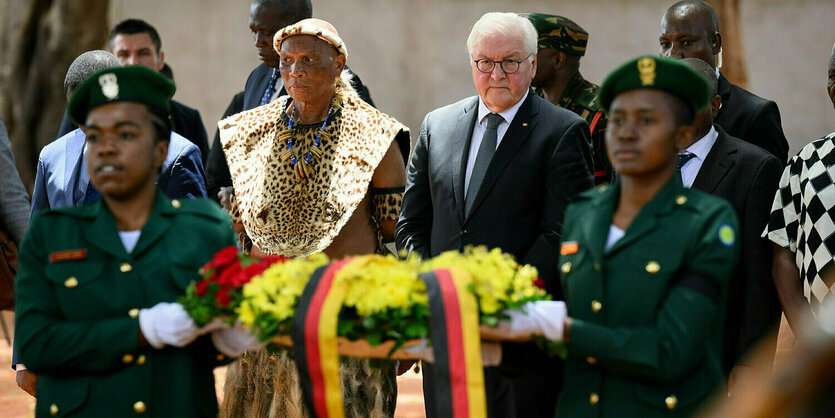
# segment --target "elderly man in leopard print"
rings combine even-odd
[[[242,247],[252,253],[298,257],[321,251],[333,258],[384,251],[384,243],[393,239],[405,182],[405,167],[396,140],[399,135],[409,135],[408,128],[362,101],[352,89],[345,67],[348,50],[331,24],[317,19],[306,19],[283,29],[274,36],[274,47],[278,53],[280,74],[289,95],[257,108],[234,115],[219,122],[221,141],[232,176],[234,189],[228,207],[239,230]],[[247,354],[228,371],[222,416],[306,416],[297,382],[295,365],[284,354],[270,355],[260,352]],[[342,369],[346,416],[392,416],[396,401],[396,386],[393,366],[371,370],[367,361],[353,360]]]

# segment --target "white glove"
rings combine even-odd
[[[502,353],[501,343],[485,342],[480,343],[483,367],[496,366],[501,363]],[[405,347],[404,351],[418,357],[423,361],[430,363],[434,363],[433,347],[429,346],[425,337],[417,344]]]
[[[510,320],[500,322],[498,326],[491,330],[491,334],[511,340],[520,340],[535,335],[541,335],[550,340],[557,341],[563,341],[564,323],[567,314],[565,302],[561,301],[538,301],[527,303],[522,307],[522,311],[516,310],[505,311]]]
[[[236,322],[235,327],[222,328],[211,332],[212,341],[217,350],[229,357],[237,357],[247,351],[256,351],[266,346],[267,342],[259,342],[253,331],[245,328],[240,322]]]
[[[138,316],[140,329],[145,338],[152,347],[160,349],[167,345],[183,347],[192,342],[198,335],[198,330],[193,320],[179,303],[172,303],[162,302],[150,308],[141,309]]]

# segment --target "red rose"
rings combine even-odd
[[[234,263],[234,264],[227,266],[215,273],[216,282],[222,286],[234,286],[236,274],[241,271],[241,267],[240,263]]]
[[[233,246],[229,246],[224,248],[216,253],[214,256],[203,268],[204,271],[208,271],[210,269],[223,267],[232,263],[238,261],[238,251],[237,247]]]
[[[229,295],[229,288],[221,288],[215,295],[215,301],[218,306],[223,307],[228,307],[231,301],[231,297]]]
[[[252,264],[236,273],[232,281],[232,286],[238,288],[250,282],[252,278],[261,274],[277,260],[263,259],[263,260]]]
[[[544,280],[538,277],[534,280],[533,285],[541,289],[545,289],[545,284]]]
[[[203,296],[207,294],[207,285],[208,285],[207,281],[203,280],[201,280],[195,284],[196,295],[199,296]]]

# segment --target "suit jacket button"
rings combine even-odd
[[[120,271],[124,273],[126,273],[132,271],[132,267],[130,263],[126,262],[125,262],[120,265]]]
[[[655,274],[659,272],[661,268],[660,264],[656,261],[655,262],[654,260],[647,263],[645,268],[647,272],[651,274]]]
[[[70,277],[65,280],[64,284],[66,288],[74,288],[78,285],[78,281],[76,277],[72,276],[74,277]]]
[[[601,302],[596,300],[593,300],[591,303],[591,308],[593,313],[598,313],[602,310],[603,306]]]
[[[137,365],[141,365],[145,364],[146,360],[146,356],[145,355],[141,355],[137,357],[136,363]]]
[[[686,203],[688,199],[687,198],[685,195],[680,195],[676,197],[675,202],[678,205],[682,205]]]
[[[128,314],[130,318],[137,318],[139,315],[139,309],[138,309],[135,308],[128,311]]]
[[[54,403],[50,405],[49,410],[50,414],[54,416],[57,416],[59,412],[59,408],[56,403],[55,405]]]
[[[676,407],[678,399],[675,395],[670,395],[665,399],[665,403],[668,408],[672,410]]]
[[[590,396],[589,401],[591,405],[596,405],[599,401],[599,395],[596,393],[591,393]]]
[[[566,262],[562,264],[560,269],[563,274],[567,274],[571,271],[572,265],[572,263],[570,262]]]
[[[135,412],[140,413],[140,414],[145,412],[147,408],[143,401],[137,401],[139,402],[134,403],[133,408]]]
[[[134,358],[131,354],[125,354],[122,358],[123,363],[128,364],[132,362],[133,362]]]
[[[179,200],[175,199],[171,201],[171,204],[173,208],[178,209],[181,207],[181,203]]]

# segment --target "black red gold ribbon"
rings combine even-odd
[[[349,258],[317,269],[310,278],[298,302],[293,325],[292,337],[301,386],[305,401],[313,416],[323,418],[340,418],[344,416],[341,382],[339,375],[339,360],[337,348],[337,319],[343,303],[345,292],[344,284],[335,282],[336,273],[353,260]]]
[[[478,311],[476,299],[468,289],[471,282],[470,276],[463,270],[452,268],[436,270],[419,275],[426,285],[430,315],[430,335],[432,340],[434,360],[433,369],[438,412],[441,417],[486,417],[486,408],[483,368],[481,356]]]

